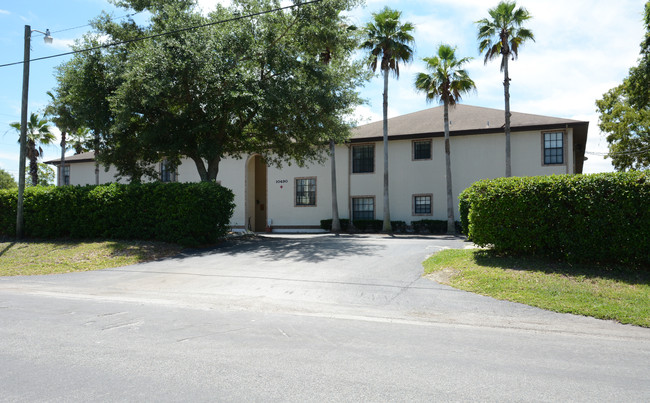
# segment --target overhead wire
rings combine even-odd
[[[55,31],[51,31],[51,34],[59,33],[68,31],[82,28],[90,26],[92,24],[84,24],[86,25],[82,25],[74,27],[59,30]],[[141,12],[136,12],[128,14],[118,17],[110,17],[115,20],[119,20],[123,18],[132,17],[140,13]]]
[[[628,155],[639,155],[648,152],[650,152],[650,147],[647,147],[639,149],[612,153],[606,152],[591,152],[585,151],[585,154],[603,156],[609,157],[607,156]]]
[[[114,42],[89,48],[82,49],[53,55],[30,59],[29,62],[39,61],[54,58],[92,51],[105,48],[122,45],[169,35],[177,33],[189,31],[206,27],[240,20],[254,17],[303,6],[322,2],[324,0],[310,0],[310,1],[277,8],[246,15],[240,16],[199,25],[156,34],[123,41]],[[0,68],[16,65],[23,64],[27,61],[19,61],[0,65]]]

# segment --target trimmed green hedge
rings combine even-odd
[[[646,266],[650,264],[650,172],[638,172],[585,175],[515,178],[503,178],[479,181],[460,194],[463,227],[467,225],[469,239],[480,246],[491,246],[497,251],[549,256],[569,261],[594,262],[612,262]]]
[[[121,239],[156,240],[180,244],[186,246],[195,246],[213,243],[227,234],[230,228],[229,223],[234,207],[232,191],[217,184],[216,183],[155,183],[126,185],[114,184],[99,186],[34,187],[25,189],[24,204],[25,236],[37,238],[55,238],[68,237],[80,239],[102,238]],[[0,191],[0,235],[11,237],[15,235],[17,191]]]

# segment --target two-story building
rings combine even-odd
[[[223,158],[220,166],[218,182],[234,191],[236,208],[230,223],[234,230],[264,231],[269,223],[274,231],[319,231],[320,220],[330,218],[332,205],[331,170],[329,159],[323,164],[312,164],[306,167],[286,166],[279,169],[266,164],[260,155],[251,155],[244,159]],[[389,188],[391,219],[409,222],[424,219],[446,220],[446,192],[443,115],[441,106],[389,119]],[[530,176],[582,173],[589,122],[512,112],[511,121],[511,155],[513,176]],[[455,197],[455,213],[458,220],[457,194],[477,180],[505,176],[505,162],[504,112],[500,110],[463,105],[450,108],[450,134],[452,186]],[[383,158],[382,125],[380,121],[356,127],[348,143],[336,146],[337,197],[340,218],[383,219]],[[116,170],[110,166],[107,172],[102,167],[96,175],[93,152],[67,157],[64,175],[66,183],[76,185],[114,183]],[[164,163],[160,164],[161,175],[164,181],[192,182],[200,180],[192,160],[183,160],[175,172],[170,172]],[[58,159],[47,162],[58,166]]]

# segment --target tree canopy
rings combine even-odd
[[[367,23],[364,28],[365,41],[361,44],[361,48],[369,52],[368,67],[375,72],[378,66],[382,72],[392,71],[395,77],[399,77],[399,63],[409,63],[413,57],[414,49],[413,51],[414,38],[412,34],[416,26],[409,22],[401,22],[400,20],[402,13],[387,6],[378,13],[373,13],[373,20]]]
[[[55,171],[52,167],[47,164],[39,162],[37,165],[38,176],[36,184],[29,182],[30,174],[26,172],[26,187],[37,186],[51,186],[55,184]]]
[[[70,107],[79,127],[88,127],[95,135],[98,158],[104,165],[113,164],[121,175],[138,182],[144,174],[156,178],[155,163],[164,159],[175,165],[185,156],[193,161],[202,180],[215,181],[221,159],[227,156],[238,158],[248,154],[260,153],[270,165],[295,162],[300,165],[313,160],[321,160],[330,140],[341,142],[349,136],[350,124],[344,118],[361,102],[355,88],[367,77],[361,64],[350,60],[357,43],[350,38],[354,33],[342,27],[340,13],[356,4],[356,0],[325,0],[315,4],[300,6],[270,13],[262,13],[281,6],[277,0],[236,0],[228,7],[218,5],[215,11],[207,15],[200,13],[193,1],[147,0],[112,0],[115,5],[151,12],[150,25],[142,27],[131,20],[117,24],[105,13],[92,22],[97,34],[87,36],[76,45],[77,49],[93,47],[109,42],[129,42],[77,54],[71,61],[59,67],[57,93]],[[321,56],[327,45],[342,55],[322,64]]]
[[[439,46],[436,56],[423,59],[430,74],[424,73],[419,73],[416,75],[415,86],[417,91],[425,93],[427,101],[439,100],[442,104],[454,105],[461,100],[461,96],[466,93],[476,90],[476,86],[473,80],[469,76],[463,66],[469,62],[472,58],[468,57],[458,59],[455,53],[456,49],[449,45],[443,44]]]
[[[0,189],[14,189],[18,187],[18,185],[12,175],[3,169],[0,168]]]
[[[620,171],[650,169],[650,0],[645,5],[644,16],[644,23],[646,30],[646,34],[641,46],[639,65],[631,68],[628,76],[623,83],[604,94],[602,99],[596,101],[599,114],[599,128],[606,134],[609,145],[609,155],[616,170]]]

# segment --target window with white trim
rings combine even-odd
[[[316,206],[316,180],[315,176],[310,178],[295,178],[295,206]]]
[[[564,164],[564,132],[547,132],[543,133],[544,139],[543,138],[544,148],[544,164],[547,165],[560,164]]]

